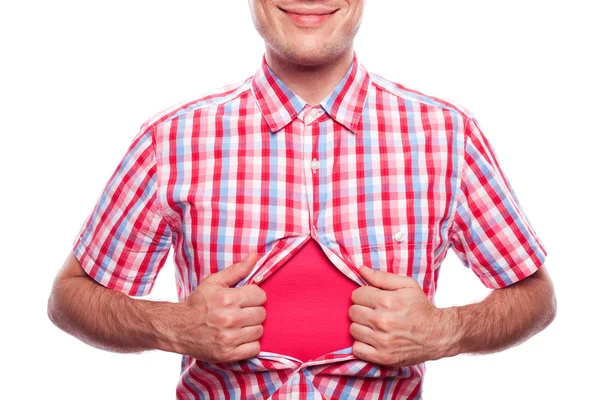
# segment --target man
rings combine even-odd
[[[177,399],[221,398],[382,398],[420,399],[425,361],[459,354],[495,352],[526,340],[553,321],[556,305],[551,282],[544,266],[546,250],[521,209],[489,143],[470,114],[454,105],[388,81],[363,69],[353,50],[353,40],[361,22],[364,0],[297,1],[251,0],[253,22],[266,43],[264,62],[252,78],[161,112],[144,123],[84,225],[54,285],[49,302],[49,316],[57,326],[96,347],[127,353],[155,349],[183,354]],[[492,292],[481,303],[442,309],[433,305],[439,268],[450,246]],[[172,245],[174,249],[179,303],[155,302],[128,297],[148,295]]]

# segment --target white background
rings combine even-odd
[[[121,399],[173,399],[181,357],[156,351],[139,354],[114,354],[91,348],[52,326],[46,315],[46,304],[53,278],[69,252],[74,237],[141,124],[154,113],[170,105],[251,75],[259,65],[264,45],[252,26],[246,1],[114,1],[90,2],[57,0],[5,2],[0,6],[0,203],[2,352],[0,398]],[[597,296],[598,266],[598,155],[599,31],[593,1],[386,1],[369,1],[355,47],[361,63],[371,71],[412,88],[457,101],[473,112],[498,154],[499,160],[530,220],[549,252],[546,264],[554,281],[559,306],[557,319],[548,329],[517,348],[493,355],[457,357],[429,363],[424,388],[425,399],[539,399],[592,398],[597,391],[598,327]],[[437,302],[441,306],[474,302],[484,297],[488,291],[451,251],[441,269]],[[169,259],[150,298],[176,301],[172,263]]]

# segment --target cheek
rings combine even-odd
[[[356,34],[360,25],[362,17],[362,12],[354,7],[350,7],[342,17],[338,24],[334,27],[332,29],[333,34],[340,39],[345,40],[351,40]]]
[[[362,20],[363,12],[363,1],[354,1],[350,6],[350,12],[349,19],[351,22],[352,30],[357,30]]]
[[[265,4],[268,2],[260,1],[253,1],[251,8],[251,15],[256,29],[261,35],[266,34],[272,30],[275,23],[274,18],[270,9],[271,5]]]

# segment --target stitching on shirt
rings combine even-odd
[[[543,265],[545,261],[546,257],[543,252],[541,248],[533,246],[529,243],[527,243],[526,247],[522,247],[527,250],[525,250],[526,256],[520,259],[520,262],[514,265],[508,265],[499,272],[495,270],[490,272],[490,271],[478,269],[474,271],[476,275],[488,278],[498,277],[502,274],[506,274],[511,271],[513,271],[513,268],[518,267],[522,264],[525,259],[531,259],[534,265],[537,265],[537,262],[534,262],[535,258],[539,258],[541,262],[539,266]],[[504,257],[496,250],[492,257],[492,258],[497,259],[501,259]],[[542,256],[538,257],[535,250],[540,250]],[[516,280],[511,283],[517,282]]]
[[[439,104],[431,104],[420,99],[402,95],[397,93],[392,92],[391,90],[377,83],[372,80],[372,84],[376,87],[396,97],[415,102],[429,106],[445,109],[452,112],[456,112],[464,118],[466,117],[466,114],[461,110],[456,107],[443,104],[441,99],[437,99],[433,96],[423,95],[425,97],[431,97],[431,99],[435,101]]]
[[[446,227],[446,231],[445,234],[448,238],[449,244],[451,241],[450,233],[451,229],[454,224],[457,212],[458,204],[459,192],[460,192],[466,168],[466,148],[469,126],[468,122],[469,120],[467,116],[463,115],[463,148],[463,152],[462,157],[459,158],[459,168],[458,166],[459,173],[459,177],[456,192],[453,203],[451,207],[451,212],[449,222]]]
[[[145,274],[141,276],[137,275],[133,278],[128,275],[119,274],[115,274],[114,269],[109,267],[107,263],[103,261],[107,257],[104,257],[102,261],[98,261],[98,257],[94,256],[92,252],[91,245],[87,245],[84,241],[80,241],[84,251],[81,257],[86,257],[91,261],[93,265],[98,266],[98,270],[93,277],[86,269],[86,273],[96,281],[104,286],[107,286],[101,282],[101,278],[97,279],[99,270],[103,272],[103,276],[108,276],[112,279],[115,279],[122,283],[128,283],[132,285],[144,285],[148,286],[149,283],[153,283],[154,281],[153,277]],[[131,288],[126,291],[130,292]],[[157,276],[154,273],[154,278]],[[151,289],[149,286],[147,289]],[[134,296],[140,296],[139,294]]]
[[[191,106],[195,103],[202,102],[204,98],[219,94],[220,88],[215,91],[209,93],[202,97],[182,103],[183,104],[189,104],[185,109],[178,108],[164,115],[159,117],[160,113],[150,118],[149,121],[155,120],[151,123],[150,127],[154,129],[155,127],[168,122],[177,117],[207,107],[217,106],[225,104],[238,98],[251,90],[251,78],[247,78],[235,89],[238,90],[245,86],[249,86],[240,91],[234,97],[235,91],[220,101],[215,100],[207,101],[207,103],[200,106]]]
[[[392,250],[396,247],[400,247],[404,246],[410,248],[418,247],[423,248],[429,248],[433,247],[433,242],[429,241],[425,242],[412,242],[406,241],[402,242],[388,241],[389,242],[384,242],[380,244],[360,246],[361,250]]]
[[[151,131],[151,141],[152,149],[156,171],[156,178],[155,182],[156,186],[155,200],[158,212],[160,215],[166,222],[172,233],[175,225],[173,221],[167,216],[165,211],[162,206],[159,195],[159,171],[158,158],[156,153],[155,136],[156,132],[155,131],[156,125],[154,124],[150,127]]]

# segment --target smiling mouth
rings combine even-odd
[[[338,9],[328,13],[316,13],[312,14],[305,12],[300,13],[286,10],[279,8],[282,12],[286,14],[296,25],[307,27],[316,27],[322,24],[327,21],[330,17],[338,11]]]

